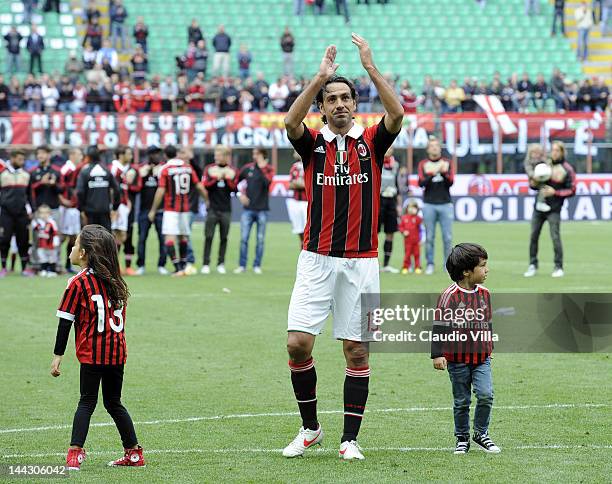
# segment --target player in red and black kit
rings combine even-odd
[[[80,364],[80,400],[74,417],[71,441],[66,460],[68,469],[78,470],[86,455],[83,447],[87,436],[91,416],[97,404],[99,387],[101,382],[104,406],[115,422],[123,443],[124,456],[108,464],[112,466],[145,466],[142,449],[138,442],[131,417],[120,401],[124,370],[127,354],[124,331],[129,290],[121,275],[114,237],[107,229],[99,225],[92,224],[83,228],[76,241],[70,256],[72,263],[81,267],[81,271],[69,280],[57,313],[60,318],[51,368],[51,374],[55,377],[60,376],[60,366],[69,336],[70,328],[74,323],[76,353]]]
[[[368,343],[373,338],[364,331],[368,320],[362,316],[361,293],[380,293],[378,254],[378,224],[382,166],[384,153],[390,147],[401,128],[403,109],[394,91],[375,67],[368,42],[354,33],[351,40],[358,48],[362,64],[377,89],[386,113],[378,124],[364,129],[352,120],[357,106],[357,95],[353,83],[346,78],[334,76],[336,69],[336,46],[327,47],[318,72],[292,105],[285,119],[288,137],[303,161],[305,190],[308,201],[308,217],[304,235],[303,249],[298,260],[296,280],[288,312],[288,350],[292,384],[302,419],[302,426],[295,439],[282,451],[285,457],[301,456],[306,449],[321,442],[323,433],[317,417],[316,374],[312,353],[316,337],[321,331],[330,312],[333,316],[333,336],[342,341],[346,365],[344,385],[344,428],[338,456],[346,460],[364,458],[356,442],[367,400],[370,373]],[[315,97],[325,125],[320,131],[307,128],[303,122]]]
[[[161,168],[159,172],[159,184],[149,214],[149,222],[154,222],[157,210],[163,201],[162,233],[164,234],[166,250],[175,267],[175,276],[184,276],[186,262],[188,243],[191,232],[190,223],[190,205],[189,195],[192,189],[198,190],[203,198],[207,199],[207,193],[200,181],[196,172],[186,160],[190,157],[190,152],[184,148],[178,154],[175,146],[167,146],[164,151],[168,160]],[[179,246],[179,258],[175,247],[178,240]]]
[[[448,370],[453,390],[453,407],[456,443],[455,454],[466,454],[470,447],[470,425],[469,418],[471,394],[473,390],[477,400],[474,416],[474,431],[473,440],[480,448],[490,453],[499,453],[500,449],[493,442],[488,435],[488,431],[493,401],[493,392],[490,355],[493,349],[492,336],[492,309],[489,291],[481,285],[486,280],[488,272],[487,262],[488,254],[481,245],[470,243],[461,243],[453,248],[446,262],[446,269],[454,283],[445,290],[438,300],[437,308],[438,312],[432,333],[431,356],[435,370]]]

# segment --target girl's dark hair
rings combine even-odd
[[[462,243],[454,246],[446,262],[446,268],[449,275],[454,282],[458,282],[465,278],[464,271],[473,271],[482,259],[488,260],[488,255],[485,249],[480,245],[473,243]]]
[[[317,107],[321,104],[323,104],[324,99],[324,95],[326,91],[327,86],[332,83],[344,83],[350,88],[351,98],[357,102],[358,98],[354,83],[347,78],[342,76],[332,76],[326,81],[317,94],[315,100]],[[327,124],[327,120],[325,115],[322,115],[322,119],[323,123]]]
[[[84,226],[80,234],[80,247],[85,251],[89,267],[97,277],[101,280],[105,287],[109,298],[115,307],[120,307],[125,306],[130,295],[128,287],[121,275],[116,243],[114,237],[107,229],[100,225],[94,224]]]
[[[264,148],[258,147],[257,147],[253,149],[264,157],[263,158],[267,160],[269,156],[268,154],[268,150]]]

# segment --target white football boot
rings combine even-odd
[[[301,427],[295,439],[283,450],[282,454],[284,457],[291,458],[301,456],[304,454],[305,450],[315,445],[320,444],[323,439],[324,434],[320,425],[317,430],[312,430]]]

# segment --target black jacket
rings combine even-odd
[[[60,184],[61,180],[61,174],[50,164],[43,168],[39,166],[31,172],[30,184],[32,207],[34,211],[41,205],[46,204],[52,209],[57,209],[59,206],[59,195],[63,190]],[[55,179],[55,184],[43,184],[42,180],[44,176],[49,176]]]
[[[108,213],[111,209],[116,211],[120,203],[120,188],[115,178],[111,173],[109,169],[101,164],[91,164],[82,169],[77,180],[77,196],[80,210],[86,213]]]

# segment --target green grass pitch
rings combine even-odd
[[[195,276],[176,280],[157,275],[153,264],[145,277],[128,279],[132,294],[126,324],[128,354],[123,399],[133,418],[148,463],[145,469],[107,469],[106,462],[121,455],[121,443],[100,399],[92,423],[87,442],[88,458],[75,480],[86,482],[302,482],[477,481],[502,482],[517,481],[604,482],[612,476],[611,362],[609,354],[496,354],[493,361],[495,400],[490,434],[503,450],[498,456],[474,450],[463,456],[454,456],[450,384],[447,374],[433,371],[428,354],[373,354],[370,396],[359,440],[367,460],[360,462],[340,462],[337,453],[342,426],[342,388],[344,364],[340,343],[332,339],[330,328],[318,338],[314,354],[317,364],[320,419],[327,436],[320,451],[310,450],[303,459],[285,460],[279,451],[293,438],[300,425],[290,383],[285,346],[286,313],[295,274],[298,243],[287,224],[269,224],[262,276],[252,274]],[[59,379],[52,379],[49,370],[57,322],[54,312],[66,283],[65,278],[27,280],[13,275],[0,282],[2,377],[0,415],[0,464],[63,464],[78,396],[78,370],[72,335]],[[552,248],[546,226],[541,236],[541,274],[528,281],[521,276],[527,265],[529,224],[455,224],[453,241],[476,241],[488,248],[490,272],[487,285],[493,291],[535,292],[539,291],[612,292],[609,257],[612,223],[563,223],[566,277],[552,280]],[[383,292],[440,292],[450,283],[439,270],[434,276],[381,274]],[[230,271],[237,265],[239,229],[235,223],[231,228],[227,264]],[[194,237],[197,260],[201,262],[202,226],[196,225]],[[396,236],[393,264],[399,267],[404,247]],[[150,240],[149,263],[155,264],[156,241]]]

